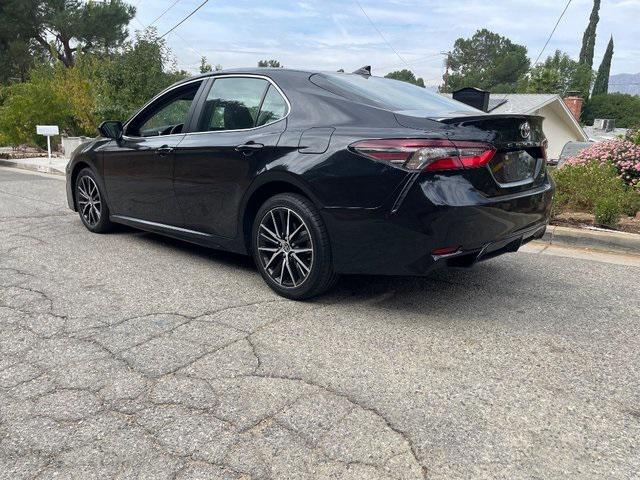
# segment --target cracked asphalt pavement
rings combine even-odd
[[[333,292],[313,302],[298,303],[281,299],[268,289],[248,258],[209,250],[126,228],[109,235],[90,234],[66,205],[62,179],[0,168],[0,479],[379,479],[508,478],[640,478],[640,282],[637,267],[522,252],[487,261],[470,270],[443,271],[426,278],[351,277],[342,279]]]

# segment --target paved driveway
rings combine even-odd
[[[444,272],[424,279],[355,277],[342,280],[334,292],[312,303],[293,303],[271,294],[247,258],[207,250],[128,229],[111,235],[91,235],[65,206],[62,180],[0,169],[0,478],[120,479],[317,478],[347,479],[490,478],[638,478],[640,470],[640,275],[635,267],[568,258],[520,253],[489,261],[471,270]]]

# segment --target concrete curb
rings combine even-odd
[[[3,166],[21,169],[37,172],[64,176],[65,172],[54,167],[45,166],[31,163],[24,163],[19,161],[7,159],[0,159],[0,166]]]
[[[538,241],[553,245],[568,246],[582,248],[588,248],[620,253],[640,255],[640,235],[631,233],[599,230],[592,230],[584,228],[573,228],[549,225],[544,236]]]

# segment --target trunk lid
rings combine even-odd
[[[538,116],[513,114],[455,114],[436,118],[420,117],[418,112],[395,112],[397,121],[404,126],[417,129],[432,130],[434,123],[439,124],[439,130],[455,143],[455,141],[470,141],[487,143],[496,148],[496,153],[486,169],[479,169],[482,173],[469,171],[464,173],[478,189],[489,195],[499,195],[528,189],[537,186],[543,181],[546,174],[546,140],[542,128],[543,117]],[[487,170],[492,181],[488,181]]]

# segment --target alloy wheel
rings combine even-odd
[[[87,224],[92,227],[96,226],[100,220],[102,211],[102,204],[99,190],[94,180],[88,176],[84,176],[79,179],[77,186],[77,190],[78,196],[77,200],[80,213]]]
[[[257,247],[262,266],[272,280],[282,287],[289,288],[296,288],[303,284],[310,275],[313,263],[313,243],[309,229],[298,213],[289,208],[283,207],[277,207],[268,211],[261,219],[258,230]]]

